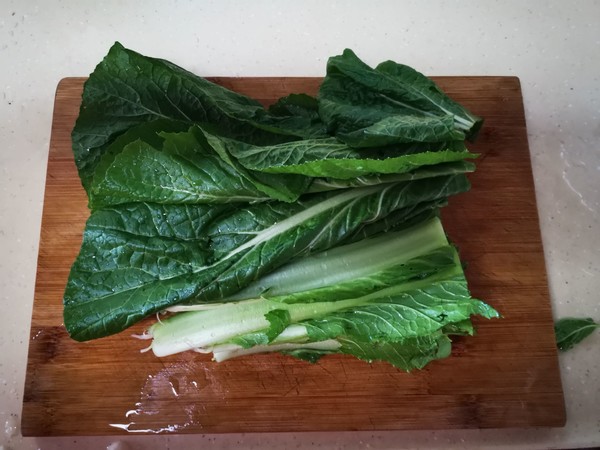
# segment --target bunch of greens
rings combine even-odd
[[[317,98],[302,94],[288,95],[266,109],[256,101],[200,78],[169,62],[140,55],[116,43],[85,84],[81,109],[72,136],[75,159],[91,210],[79,255],[73,265],[64,296],[64,324],[74,340],[88,340],[120,332],[149,315],[169,309],[177,313],[151,327],[152,348],[158,356],[191,349],[213,352],[217,361],[249,352],[280,351],[311,360],[328,353],[348,353],[367,360],[385,360],[407,371],[449,354],[451,334],[473,334],[470,316],[498,317],[492,307],[470,297],[458,255],[446,238],[436,213],[450,196],[470,189],[465,173],[475,169],[464,140],[474,138],[482,121],[445,95],[430,79],[408,67],[389,61],[371,69],[349,50],[330,59]]]

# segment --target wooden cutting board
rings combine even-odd
[[[62,295],[71,264],[77,254],[88,211],[71,152],[70,133],[78,111],[84,78],[66,78],[58,85],[51,138],[21,430],[24,436],[123,434],[127,431],[183,433],[416,429],[557,426],[565,425],[565,412],[533,183],[522,98],[517,77],[444,77],[435,79],[448,94],[487,120],[474,150],[481,153],[477,171],[471,175],[472,190],[453,199],[443,213],[445,228],[468,264],[466,272],[473,295],[490,303],[504,316],[501,320],[475,320],[478,336],[456,339],[452,357],[432,363],[424,370],[408,374],[383,363],[367,363],[345,356],[328,356],[314,365],[279,355],[260,355],[216,364],[206,355],[189,353],[161,359],[139,351],[145,344],[130,337],[131,332],[141,332],[149,321],[118,335],[82,344],[69,339],[62,324]],[[267,103],[291,92],[316,93],[319,78],[220,78],[212,80]]]

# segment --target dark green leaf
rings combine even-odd
[[[405,142],[439,142],[464,138],[465,133],[472,137],[481,125],[481,120],[444,94],[431,80],[413,69],[406,66],[388,61],[373,69],[360,60],[352,51],[347,49],[341,55],[330,58],[327,67],[327,75],[320,88],[318,96],[319,104],[319,112],[329,131],[353,147],[368,147]]]
[[[301,125],[306,127],[303,135],[307,137],[327,137],[325,125],[321,121],[318,111],[318,102],[315,98],[305,94],[292,94],[281,98],[275,103],[269,107],[268,111],[275,116],[292,118],[297,117],[304,119],[308,119],[310,125],[306,126],[306,120],[301,120]]]
[[[555,324],[555,330],[557,346],[561,351],[566,351],[570,349],[587,337],[592,334],[595,329],[600,327],[600,324],[595,323],[593,319],[589,318],[564,318],[559,320]]]
[[[294,140],[314,135],[313,130],[305,135],[305,129],[312,126],[312,118],[297,115],[280,117],[269,114],[259,102],[201,78],[167,61],[144,56],[115,43],[107,55],[90,76],[85,84],[81,108],[72,136],[75,159],[84,187],[89,186],[97,165],[111,142],[130,128],[144,123],[160,119],[180,121],[189,124],[199,124],[216,133],[243,141],[260,144],[269,144]]]
[[[210,134],[208,142],[203,131],[197,126],[178,132],[163,132],[152,136],[155,124],[151,123],[138,126],[128,131],[109,146],[109,150],[98,164],[89,191],[90,205],[93,209],[130,202],[151,202],[163,204],[244,203],[274,199],[293,202],[306,190],[312,181],[300,175],[272,175],[265,179],[264,175],[244,168],[221,151],[218,140]],[[125,141],[126,136],[133,138],[138,136],[142,137],[129,142]]]

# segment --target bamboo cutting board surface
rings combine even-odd
[[[532,175],[520,85],[515,77],[443,77],[435,79],[450,96],[487,120],[477,142],[471,147],[480,154],[477,171],[471,175],[472,191],[453,198],[443,212],[444,226],[468,265],[466,272],[473,296],[486,300],[504,316],[501,320],[475,320],[478,336],[455,340],[452,357],[432,363],[423,370],[407,374],[384,363],[366,363],[343,355],[327,356],[314,365],[277,354],[253,356],[216,364],[208,356],[190,352],[162,359],[138,351],[146,344],[129,336],[146,328],[148,321],[118,335],[80,344],[69,338],[62,324],[62,296],[71,264],[77,255],[88,211],[71,152],[70,133],[78,112],[84,78],[65,78],[57,89],[49,157],[21,429],[24,436],[123,434],[127,431],[181,433],[364,430],[564,426],[565,414]],[[316,93],[320,78],[218,78],[214,81],[268,103],[290,92]]]

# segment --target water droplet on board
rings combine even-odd
[[[125,417],[127,418],[132,415],[137,415],[141,412],[137,409],[133,409],[131,410],[130,410],[125,413]]]
[[[140,401],[135,403],[134,408],[126,412],[127,423],[112,423],[108,425],[132,433],[165,433],[174,432],[194,425],[200,426],[197,421],[197,407],[202,408],[201,399],[202,389],[208,387],[211,383],[202,379],[204,366],[191,363],[167,365],[155,374],[148,374],[140,389]],[[181,402],[176,403],[177,409],[163,410],[162,403],[165,398],[179,398]],[[157,427],[155,423],[159,423],[164,419],[164,425]],[[148,428],[149,423],[153,424]],[[120,450],[120,446],[115,448]]]
[[[174,396],[178,397],[179,395],[179,381],[176,377],[172,376],[171,375],[168,380],[169,383]]]
[[[36,340],[38,338],[43,334],[43,330],[39,330],[32,338],[32,340]]]

